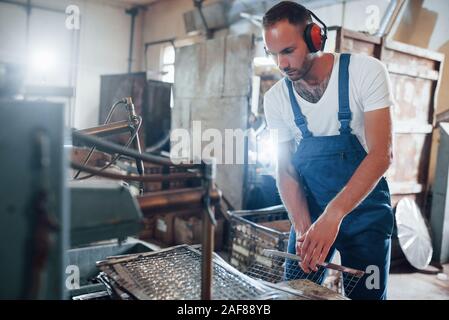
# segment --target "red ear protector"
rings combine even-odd
[[[322,29],[318,24],[313,22],[309,23],[306,27],[304,33],[304,39],[307,45],[310,52],[313,53],[318,51],[322,51],[324,49],[327,38],[327,27],[313,12],[309,11],[310,15],[318,21],[323,27]]]

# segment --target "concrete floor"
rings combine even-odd
[[[406,263],[404,263],[399,266],[391,268],[388,286],[388,300],[449,300],[449,263],[442,266],[443,270],[438,270],[435,268],[428,272],[420,272]],[[447,280],[441,280],[436,277],[438,272],[446,274]]]

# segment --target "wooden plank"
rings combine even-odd
[[[343,31],[341,27],[336,30],[337,32],[336,36],[335,51],[338,52],[342,52],[343,38]]]
[[[373,44],[380,45],[382,40],[380,37],[375,36],[364,33],[359,32],[347,29],[343,29],[343,37],[347,38],[351,38],[353,39],[371,43]]]
[[[447,110],[443,112],[436,115],[436,121],[438,125],[441,122],[449,122],[449,110]]]
[[[437,52],[418,47],[393,40],[389,39],[385,39],[384,46],[389,49],[392,50],[424,58],[431,60],[442,62],[444,59],[444,54]]]
[[[387,70],[391,73],[397,74],[400,75],[406,75],[411,77],[431,80],[435,81],[439,79],[439,72],[434,70],[422,70],[410,68],[411,67],[406,65],[402,65],[395,63],[389,62],[391,63],[386,63]]]
[[[371,56],[377,57],[377,53],[378,49],[377,50],[377,45],[373,43],[352,38],[344,37],[343,42],[340,46],[341,51],[339,52],[343,52],[362,53]]]
[[[427,58],[414,55],[412,53],[397,51],[384,47],[383,46],[382,55],[382,62],[386,64],[391,63],[406,66],[411,70],[423,72],[427,72],[427,70],[432,70],[439,71],[438,67],[441,62],[433,60]]]

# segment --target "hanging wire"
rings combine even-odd
[[[104,124],[108,124],[117,106],[121,104],[126,104],[126,100],[124,99],[122,99],[114,103],[109,112],[104,123]],[[84,160],[83,163],[85,166],[90,159],[93,153],[96,148],[95,144],[94,146],[92,146],[88,154]],[[74,176],[73,179],[77,179],[79,175],[81,172],[81,170],[78,170]]]
[[[139,131],[142,124],[142,118],[138,115],[139,122],[131,137],[129,138],[127,142],[124,146],[129,147],[138,134]],[[123,154],[117,153],[115,157],[107,164],[97,171],[101,172],[105,170],[115,163],[122,155]],[[90,178],[97,175],[96,173],[92,173],[76,179],[77,180],[82,180]],[[84,162],[83,165],[86,165],[86,162]],[[78,170],[79,173],[83,170]]]

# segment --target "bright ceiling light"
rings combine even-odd
[[[33,72],[40,73],[47,73],[53,70],[56,66],[56,56],[53,51],[49,50],[35,50],[31,53],[30,62],[30,67]]]

